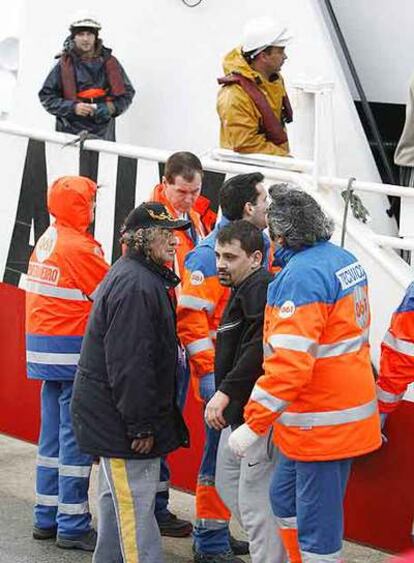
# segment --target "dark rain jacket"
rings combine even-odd
[[[267,286],[274,277],[263,267],[253,273],[239,286],[233,290],[220,322],[217,333],[215,360],[215,368],[216,388],[230,397],[231,402],[224,412],[224,419],[231,425],[243,424],[243,409],[249,398],[254,385],[259,376],[263,374],[263,326],[267,292]]]
[[[54,67],[47,77],[39,93],[39,98],[45,110],[56,116],[56,130],[77,135],[83,130],[102,139],[115,141],[115,118],[127,110],[133,99],[135,91],[127,75],[119,62],[117,63],[125,88],[125,93],[115,97],[111,91],[105,67],[105,60],[112,55],[112,50],[102,46],[98,47],[99,56],[91,59],[80,58],[73,47],[73,42],[67,39],[64,45],[64,49],[58,63]],[[63,94],[62,73],[61,68],[63,55],[71,57],[75,75],[75,80],[78,92],[99,88],[105,90],[115,106],[115,113],[112,117],[108,115],[98,117],[92,116],[82,117],[75,114],[74,109],[77,102],[69,99],[65,99]]]
[[[157,457],[189,444],[188,432],[176,402],[176,387],[178,344],[176,334],[175,313],[167,291],[179,282],[177,276],[166,268],[162,268],[140,256],[125,255],[116,262],[103,281],[97,293],[84,339],[74,387],[71,407],[73,426],[81,450],[87,453],[104,457],[133,458]],[[148,455],[136,454],[130,449],[132,440],[149,434],[154,436],[154,448]]]

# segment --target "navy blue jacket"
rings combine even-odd
[[[103,122],[97,122],[94,116],[83,117],[75,115],[74,108],[77,102],[64,99],[61,74],[61,61],[59,60],[47,77],[39,93],[40,100],[44,108],[50,113],[56,116],[56,130],[77,135],[84,129],[97,137],[107,140],[115,141],[115,117],[126,111],[133,99],[135,91],[127,75],[118,61],[119,68],[127,91],[123,95],[114,97],[113,102],[116,111],[114,115]],[[74,68],[76,85],[79,91],[95,88],[109,89],[108,95],[112,96],[105,70],[105,59],[111,55],[111,50],[105,47],[101,47],[101,56],[89,60],[80,58],[74,50],[72,42],[65,40],[64,53],[71,56]]]
[[[135,458],[159,457],[183,446],[188,446],[188,432],[176,402],[176,388],[178,343],[176,333],[175,312],[167,290],[177,283],[178,277],[166,268],[161,268],[139,256],[126,256],[120,257],[99,286],[83,341],[79,363],[74,385],[71,408],[73,427],[81,450],[87,453],[104,457]],[[154,438],[154,448],[148,455],[136,454],[130,449],[133,438],[151,434]]]

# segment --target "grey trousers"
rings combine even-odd
[[[284,563],[286,559],[285,551],[279,535],[275,517],[271,508],[269,496],[270,481],[274,471],[276,460],[276,449],[273,445],[271,438],[271,432],[248,449],[245,457],[241,459],[237,458],[231,451],[227,443],[232,429],[228,427],[222,431],[217,455],[216,488],[221,498],[246,531],[249,541],[249,546],[252,563]]]
[[[155,497],[159,481],[160,467],[160,458],[142,460],[107,458],[100,458],[98,490],[98,534],[97,543],[93,557],[93,563],[141,563],[164,563],[164,558],[162,554],[161,537],[154,513]]]

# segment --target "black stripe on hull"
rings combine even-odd
[[[113,240],[112,255],[112,262],[118,259],[121,254],[121,247],[119,241],[120,233],[120,229],[125,219],[129,213],[135,206],[135,191],[137,176],[137,159],[119,156],[118,160],[116,186],[115,207]]]
[[[3,281],[13,285],[18,285],[21,273],[26,273],[29,259],[34,247],[29,244],[32,221],[34,226],[35,243],[50,224],[47,208],[47,175],[45,151],[45,142],[29,139],[28,144],[18,204],[15,222],[8,255]]]

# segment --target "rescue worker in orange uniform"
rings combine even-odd
[[[183,151],[172,154],[166,162],[162,182],[154,188],[149,200],[162,203],[173,217],[188,220],[192,223],[189,229],[175,231],[177,242],[175,258],[171,267],[181,280],[184,273],[184,261],[187,255],[210,231],[217,215],[210,209],[210,203],[208,199],[200,195],[202,184],[203,172],[202,165],[198,157],[192,153]],[[168,509],[169,495],[169,484],[170,472],[166,458],[161,458],[160,489],[156,497],[155,514],[162,536],[183,537],[190,535],[192,531],[192,522],[180,519]],[[189,383],[189,366],[183,349],[180,356],[178,379],[177,399],[180,409],[184,409]],[[178,285],[175,290],[178,299],[181,286]],[[202,215],[196,210],[202,208]]]
[[[370,320],[366,274],[362,266],[351,253],[329,242],[334,227],[313,198],[295,186],[283,184],[270,187],[271,204],[268,210],[268,221],[271,237],[279,247],[275,255],[284,267],[269,286],[264,325],[264,374],[257,381],[245,410],[245,423],[230,435],[229,444],[234,453],[241,456],[274,425],[274,442],[281,451],[270,489],[271,503],[290,562],[340,562],[343,530],[343,500],[352,459],[377,449],[381,445],[380,424],[369,351],[368,335]]]
[[[96,532],[91,527],[91,517],[88,504],[88,489],[92,458],[80,452],[73,432],[69,408],[73,384],[82,342],[95,291],[109,268],[104,259],[101,247],[87,231],[94,218],[96,183],[85,177],[68,177],[60,178],[53,183],[48,192],[48,211],[55,219],[38,241],[29,262],[28,273],[22,285],[26,290],[26,324],[27,372],[29,378],[42,380],[41,405],[41,426],[36,471],[36,503],[34,509],[33,538],[38,539],[57,538],[56,542],[59,547],[93,551],[96,543]]]
[[[215,393],[214,363],[216,332],[221,317],[229,296],[229,289],[220,284],[217,274],[215,254],[215,245],[217,234],[224,225],[233,220],[245,219],[263,230],[267,224],[265,214],[267,193],[263,184],[264,177],[260,172],[236,176],[226,181],[220,189],[219,200],[223,217],[209,236],[199,243],[186,257],[182,286],[178,301],[177,315],[178,333],[189,357],[192,381],[196,397],[205,405]],[[247,542],[238,542],[230,537],[228,528],[230,513],[220,498],[215,487],[216,456],[221,432],[206,426],[206,437],[202,462],[199,472],[196,493],[196,523],[194,531],[194,562],[199,563],[219,563],[224,562],[235,563],[242,561],[234,556],[247,553]],[[266,258],[269,252],[269,241],[265,238]]]
[[[401,303],[392,316],[390,327],[384,337],[381,348],[380,374],[377,383],[377,395],[379,406],[382,426],[384,426],[387,416],[397,407],[410,383],[414,382],[414,282],[408,287]]]
[[[260,17],[249,21],[245,27],[242,45],[229,52],[225,57],[223,63],[224,77],[217,79],[221,86],[217,101],[217,109],[221,123],[220,136],[220,146],[241,153],[257,153],[282,156],[289,155],[289,146],[285,124],[292,121],[293,113],[280,70],[286,59],[285,48],[291,38],[287,28],[266,17]]]
[[[62,53],[58,55],[59,61],[49,73],[39,93],[39,98],[45,110],[56,116],[56,130],[77,135],[85,130],[92,135],[106,140],[115,141],[115,119],[127,110],[135,94],[134,88],[120,63],[112,54],[112,50],[104,46],[99,36],[101,25],[93,15],[83,11],[75,15],[70,25],[70,36],[65,39]]]

